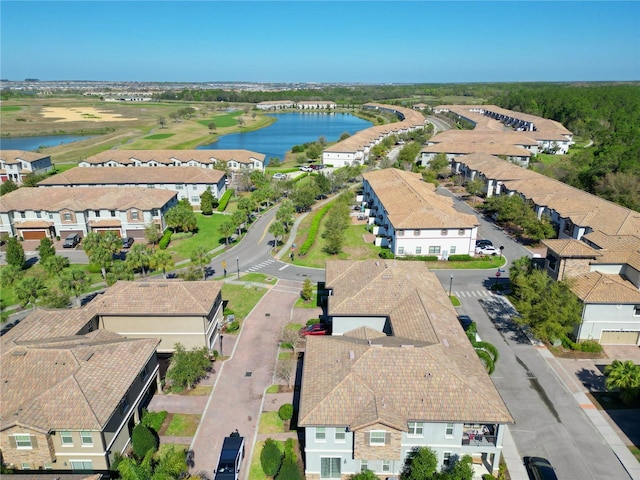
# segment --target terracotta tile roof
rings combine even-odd
[[[233,160],[243,163],[252,163],[254,159],[264,162],[266,155],[256,152],[241,149],[237,150],[108,150],[97,154],[83,161],[92,164],[97,164],[106,163],[112,160],[122,164],[133,164],[134,159],[145,163],[153,160],[159,163],[168,164],[173,164],[175,158],[183,163],[193,160],[203,164],[212,164],[218,161],[225,161]]]
[[[573,239],[548,239],[541,242],[549,249],[557,254],[561,258],[590,258],[595,259],[602,256],[602,254],[585,243],[581,241]]]
[[[8,164],[14,164],[19,163],[19,159],[28,162],[33,162],[41,159],[50,157],[50,155],[46,155],[41,153],[19,150],[0,150],[0,160]]]
[[[618,275],[605,274],[597,271],[593,271],[576,277],[573,277],[569,283],[570,288],[580,299],[584,304],[640,304],[640,290],[622,276]]]
[[[100,220],[91,220],[88,222],[91,227],[121,227],[122,224],[120,220],[116,219],[104,219]]]
[[[380,314],[387,312],[395,336],[373,338],[370,346],[360,329],[342,336],[309,337],[306,344],[299,422],[301,426],[324,425],[348,426],[352,429],[379,422],[405,431],[409,420],[436,421],[467,421],[513,423],[512,418],[458,322],[455,310],[436,277],[420,262],[378,262],[373,261],[328,261],[326,268],[326,286],[332,289],[328,309],[329,316]],[[406,299],[410,299],[406,308],[401,305]],[[398,341],[398,329],[403,337]]]
[[[224,172],[207,168],[183,166],[178,167],[168,166],[160,168],[140,167],[128,167],[121,169],[116,167],[108,168],[90,168],[76,167],[45,179],[38,183],[39,186],[70,185],[84,184],[93,185],[110,185],[133,184],[163,184],[167,183],[190,184],[217,184],[224,177]]]
[[[465,164],[471,169],[479,171],[487,178],[498,180],[509,190],[518,192],[525,197],[533,200],[536,204],[555,210],[561,217],[570,219],[573,223],[582,227],[589,227],[594,230],[599,230],[608,235],[627,235],[640,236],[640,213],[626,208],[538,173],[485,154],[472,154],[461,157],[456,157],[456,161]]]
[[[15,221],[14,225],[17,229],[32,228],[47,228],[55,224],[53,222],[49,222],[42,220],[28,220],[30,221],[16,222]]]
[[[4,349],[0,359],[2,370],[1,411],[0,430],[18,424],[44,432],[65,428],[95,430],[103,429],[143,367],[155,353],[159,340],[155,339],[130,340],[105,330],[98,330],[85,335],[61,338]]]
[[[377,170],[363,174],[363,178],[369,183],[380,201],[384,206],[390,221],[396,229],[428,229],[455,228],[471,228],[478,225],[478,219],[473,215],[462,213],[455,210],[453,201],[449,198],[435,193],[433,185],[423,181],[420,174],[391,168],[389,169]]]
[[[499,144],[537,147],[538,142],[528,134],[532,132],[502,131],[495,131],[491,130],[485,131],[469,130],[447,130],[432,137],[428,142],[439,143],[445,142],[482,143],[495,143]]]
[[[640,236],[630,235],[608,235],[598,230],[596,230],[583,236],[584,239],[596,245],[601,249],[612,250],[640,251]]]
[[[97,297],[88,304],[102,315],[205,315],[209,314],[221,289],[223,282],[215,281],[197,281],[189,282],[177,280],[173,281],[159,281],[141,282],[119,281],[108,289],[105,293]]]
[[[126,210],[130,208],[136,208],[146,211],[156,208],[161,208],[178,195],[175,191],[137,187],[94,187],[90,188],[20,188],[2,196],[0,207],[1,212],[33,210],[51,211],[53,212],[68,209],[75,212],[96,209]]]
[[[502,155],[522,157],[531,157],[531,152],[523,148],[509,144],[501,143],[494,143],[490,144],[481,142],[443,142],[436,144],[423,147],[420,152],[429,153],[443,153],[463,155],[474,153],[484,153],[492,155]]]

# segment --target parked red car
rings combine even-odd
[[[327,326],[319,323],[317,324],[313,324],[302,328],[299,332],[300,336],[313,335],[329,335],[329,330]]]

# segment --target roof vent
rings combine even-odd
[[[89,361],[94,354],[94,352],[93,351],[89,351],[84,354],[82,358],[85,361]]]
[[[354,360],[355,358],[355,354],[353,350],[350,350],[349,353],[349,358],[350,360]]]
[[[26,354],[26,350],[15,350],[11,353],[12,355],[13,356],[25,356]]]

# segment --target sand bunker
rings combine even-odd
[[[73,122],[82,121],[105,122],[105,121],[112,122],[137,120],[137,118],[125,117],[121,115],[99,110],[93,107],[72,108],[64,107],[47,107],[42,109],[41,113],[44,118],[55,118],[54,122]]]

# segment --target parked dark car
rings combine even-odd
[[[307,326],[303,327],[299,332],[300,336],[315,335],[329,335],[329,330],[327,326],[320,323],[316,323],[318,324],[314,324]]]
[[[244,438],[236,430],[223,440],[222,448],[217,466],[214,472],[214,480],[238,480],[242,460],[245,455],[245,451]]]
[[[80,235],[78,234],[69,234],[64,240],[63,244],[63,248],[74,248],[80,243],[81,239]]]
[[[525,465],[529,475],[532,480],[558,480],[555,470],[547,459],[539,457],[525,457]]]
[[[133,245],[134,241],[135,241],[133,237],[127,237],[122,239],[123,247],[124,248],[129,248]]]

